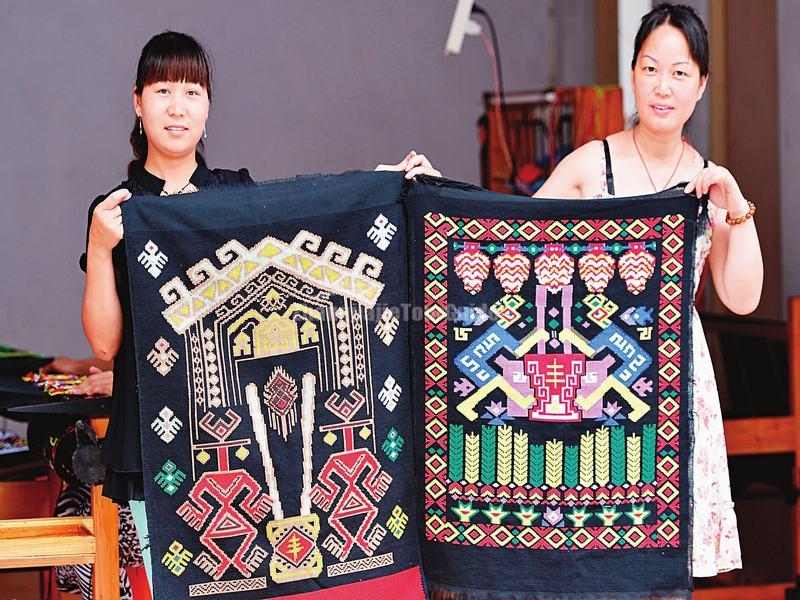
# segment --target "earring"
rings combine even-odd
[[[205,125],[204,126],[204,130],[203,137],[204,139],[208,137],[207,132]]]
[[[138,117],[139,125],[139,134],[142,135],[143,133],[143,129],[141,116]]]

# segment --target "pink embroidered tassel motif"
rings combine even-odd
[[[499,281],[504,291],[509,294],[514,294],[520,291],[524,283],[529,277],[531,266],[531,261],[520,249],[520,244],[511,243],[507,243],[505,252],[495,258],[493,263],[495,276]]]
[[[569,284],[573,276],[575,264],[574,258],[565,253],[563,245],[559,244],[547,244],[545,247],[545,252],[536,258],[534,262],[534,268],[539,284],[546,286],[547,290],[552,293],[559,291],[562,287]]]
[[[654,273],[655,263],[655,257],[645,249],[645,242],[631,242],[629,245],[630,249],[620,257],[618,266],[620,275],[625,282],[629,292],[636,295],[644,290],[647,282]]]
[[[465,290],[471,294],[474,295],[481,291],[483,283],[489,274],[491,261],[487,256],[480,251],[478,242],[465,242],[465,249],[454,257],[455,270],[458,277],[462,280]]]
[[[605,289],[614,273],[615,263],[613,257],[603,249],[603,244],[589,244],[590,250],[579,259],[578,264],[578,268],[581,279],[585,282],[588,290],[592,293],[602,293]]]

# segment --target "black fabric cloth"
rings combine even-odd
[[[159,198],[140,198],[122,205],[129,270],[141,416],[140,423],[155,598],[224,597],[229,600],[289,597],[300,599],[424,599],[414,505],[413,453],[407,330],[402,311],[407,299],[403,213],[399,199],[405,185],[402,173],[356,172],[333,176],[311,176],[241,188],[198,192],[162,205]]]
[[[142,477],[141,444],[139,429],[139,401],[136,383],[136,373],[127,264],[124,243],[119,243],[111,253],[116,275],[116,285],[123,316],[123,335],[120,347],[114,361],[114,378],[109,426],[102,448],[102,460],[107,469],[104,485],[104,495],[124,505],[130,499],[141,500],[145,498]],[[136,197],[149,196],[160,196],[164,186],[164,181],[146,170],[143,165],[139,165],[131,177],[107,193],[96,197],[89,207],[86,237],[87,246],[93,211],[109,194],[120,189],[128,189],[133,197],[127,202],[137,202]],[[189,181],[198,189],[251,184],[253,180],[245,167],[238,170],[208,169],[202,157],[197,154],[197,167]],[[80,268],[86,272],[86,252],[80,258]],[[162,198],[163,202],[170,202],[175,196]]]
[[[422,319],[411,321],[411,336],[417,487],[423,562],[431,598],[438,600],[536,600],[622,598],[689,598],[691,593],[693,398],[691,388],[693,244],[704,206],[677,186],[656,194],[596,200],[521,199],[489,192],[412,186],[407,198],[410,277],[413,306],[425,306]]]

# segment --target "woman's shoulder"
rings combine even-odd
[[[593,140],[584,144],[573,151],[562,160],[557,167],[562,173],[567,172],[577,183],[589,178],[594,178],[599,169],[602,164],[604,153],[603,140]]]
[[[587,143],[576,149],[561,160],[545,183],[535,195],[537,197],[564,198],[577,198],[588,197],[587,192],[592,186],[599,187],[599,174],[602,163],[603,149],[603,142],[595,140]]]
[[[604,153],[604,147],[603,140],[592,140],[575,149],[569,156],[575,164],[581,163],[587,166],[592,165],[596,165]]]

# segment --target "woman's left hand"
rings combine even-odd
[[[101,396],[111,396],[113,388],[113,371],[103,371],[93,366],[89,368],[88,378],[78,385],[65,392],[70,395]]]
[[[724,167],[717,165],[712,165],[701,170],[689,183],[683,191],[688,194],[693,193],[699,198],[709,193],[709,200],[713,205],[726,211],[734,217],[747,213],[749,209],[747,202],[743,196],[733,175]]]
[[[395,171],[399,172],[406,171],[405,179],[412,179],[417,175],[428,175],[436,177],[442,177],[441,172],[435,169],[429,160],[422,154],[418,154],[412,149],[401,162],[394,165],[380,164],[375,167],[374,171]]]

